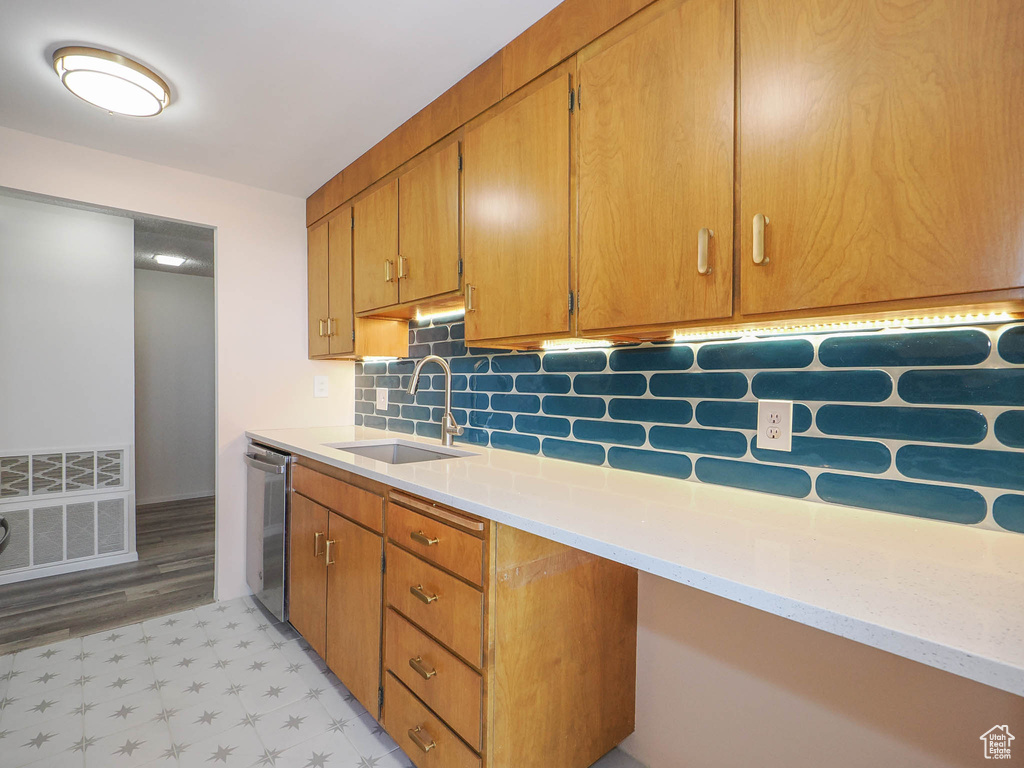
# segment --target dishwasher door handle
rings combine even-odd
[[[244,457],[246,463],[251,467],[257,470],[271,474],[284,474],[286,470],[286,465],[280,465],[262,461],[259,457],[253,454],[246,453]]]

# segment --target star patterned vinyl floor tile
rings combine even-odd
[[[0,657],[0,768],[409,768],[413,765],[393,741],[289,625],[276,622],[249,598],[219,603],[48,646]],[[607,758],[594,767],[634,768],[632,762],[607,762]]]

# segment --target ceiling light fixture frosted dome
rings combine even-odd
[[[165,81],[145,66],[116,53],[94,48],[75,46],[62,48],[53,53],[53,65],[63,84],[76,96],[109,112],[131,116],[156,116],[170,103],[169,89]]]

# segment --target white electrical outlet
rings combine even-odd
[[[376,394],[376,408],[379,410],[386,410],[388,407],[388,390],[385,388],[378,388],[375,390]]]
[[[328,376],[319,375],[314,377],[314,398],[325,398],[329,396]]]
[[[757,414],[757,447],[763,449],[788,452],[792,450],[793,401],[759,400]]]

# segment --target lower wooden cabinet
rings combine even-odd
[[[299,466],[293,476],[290,583],[292,623],[362,704],[375,715],[418,768],[587,768],[629,735],[634,729],[637,614],[637,573],[633,569],[527,533],[374,484],[375,491],[346,482],[340,469]]]

